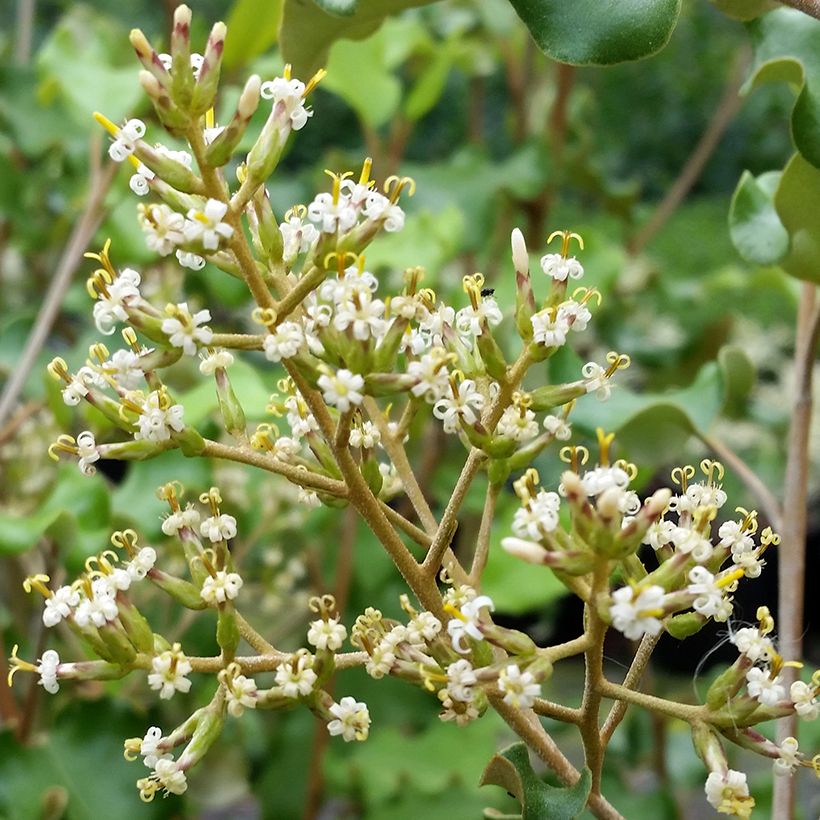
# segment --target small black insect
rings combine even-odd
[[[487,297],[491,296],[494,294],[495,290],[494,288],[485,288],[481,290],[481,296],[486,298]]]

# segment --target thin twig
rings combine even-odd
[[[740,108],[742,101],[739,92],[749,61],[748,51],[744,49],[736,60],[730,73],[726,88],[703,134],[685,163],[677,178],[649,219],[628,242],[628,251],[634,255],[640,253],[665,224],[681,204],[692,187],[699,177],[732,120]]]
[[[90,190],[85,209],[77,222],[63,251],[37,317],[15,369],[11,374],[0,396],[0,427],[5,423],[33,368],[36,360],[47,339],[79,262],[102,219],[104,211],[103,203],[118,168],[117,163],[109,162],[101,173],[92,174]],[[97,149],[99,140],[92,140],[93,150]]]
[[[497,500],[502,485],[489,482],[487,488],[477,542],[470,572],[470,580],[473,587],[478,584],[483,573],[489,556],[490,538]]]
[[[782,4],[794,8],[808,15],[817,19],[820,19],[820,0],[778,0]]]
[[[773,528],[780,533],[783,525],[783,513],[779,502],[766,485],[739,455],[723,442],[704,434],[698,433],[700,440],[719,457],[721,461],[735,473],[759,504],[762,511]]]
[[[807,500],[809,469],[809,444],[812,410],[812,384],[813,368],[820,326],[820,303],[817,298],[817,287],[811,283],[803,283],[798,312],[795,351],[794,356],[796,391],[790,429],[784,490],[782,542],[778,549],[778,618],[779,650],[786,659],[800,659],[802,652],[806,558]],[[795,789],[792,778],[775,778],[772,811],[772,817],[789,817],[794,815]],[[779,720],[777,727],[778,743],[797,734],[797,720],[793,714]],[[787,666],[784,670],[785,683],[789,685],[795,679],[793,670]]]
[[[29,65],[31,58],[36,0],[18,0],[14,42],[14,64],[21,66]]]
[[[41,401],[30,401],[20,408],[0,431],[0,446],[12,438],[26,420],[41,410],[46,405]]]

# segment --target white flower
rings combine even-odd
[[[496,434],[521,443],[538,435],[539,425],[535,418],[535,413],[531,410],[525,408],[523,414],[518,407],[508,406],[504,412],[496,428]]]
[[[271,451],[271,455],[278,460],[285,462],[290,462],[295,456],[299,454],[301,450],[301,446],[298,440],[287,436],[281,436],[274,441]]]
[[[448,679],[447,688],[448,694],[453,700],[469,704],[474,698],[473,686],[477,684],[477,678],[470,662],[465,659],[461,659],[449,665],[445,670]]]
[[[735,645],[739,653],[745,656],[754,663],[763,660],[768,660],[774,654],[774,648],[771,640],[760,633],[759,629],[752,627],[744,627],[730,635],[730,642]]]
[[[140,119],[129,119],[119,131],[117,137],[108,148],[109,157],[116,162],[122,162],[135,152],[136,142],[144,136],[146,130],[145,125]]]
[[[159,698],[164,699],[169,699],[178,691],[186,694],[191,689],[191,682],[186,676],[193,669],[181,649],[180,644],[174,643],[171,650],[164,651],[152,658],[152,671],[148,676],[148,683],[151,689],[160,691]]]
[[[204,356],[199,366],[200,372],[204,375],[213,375],[217,369],[225,369],[234,363],[234,356],[230,351],[222,349],[217,349]]]
[[[726,621],[725,617],[719,617],[725,614],[725,608],[724,591],[717,583],[714,575],[700,565],[691,569],[689,573],[690,584],[686,588],[687,593],[697,596],[692,603],[694,610],[707,617],[713,617],[718,621]],[[731,606],[729,602],[729,615],[731,612]]]
[[[497,326],[503,320],[503,315],[494,297],[485,297],[480,300],[475,308],[471,305],[460,310],[456,313],[455,322],[457,329],[462,335],[475,337],[481,335],[483,320],[491,327]]]
[[[518,537],[539,541],[545,533],[553,532],[557,527],[559,520],[560,498],[557,493],[540,490],[535,497],[531,499],[527,505],[516,510],[511,528]]]
[[[147,206],[139,205],[139,220],[146,239],[146,243],[149,249],[163,256],[167,256],[175,250],[177,246],[186,240],[183,231],[185,224],[185,219],[183,215],[172,210],[167,204],[154,204]]]
[[[317,195],[308,207],[308,216],[310,220],[320,225],[320,230],[324,233],[346,232],[357,223],[357,213],[347,197],[341,196],[335,201],[330,193],[324,192]]]
[[[141,299],[139,288],[141,278],[138,272],[129,268],[124,268],[111,283],[107,283],[104,291],[98,291],[98,297],[93,307],[93,316],[97,329],[106,336],[114,333],[115,325],[117,321],[125,322],[128,317],[126,308],[129,302]]]
[[[201,270],[206,265],[206,260],[201,256],[195,253],[178,249],[177,249],[175,254],[178,261],[181,266],[195,271]]]
[[[371,721],[366,704],[348,696],[341,699],[340,703],[335,703],[331,706],[329,711],[336,719],[328,722],[328,730],[331,736],[341,735],[346,743],[354,740],[363,741],[367,739]]]
[[[193,530],[199,529],[200,521],[200,514],[197,509],[190,505],[185,510],[180,509],[168,515],[163,521],[161,528],[163,533],[169,537],[177,535],[182,528],[187,527]]]
[[[516,708],[523,709],[531,708],[535,700],[541,693],[541,689],[534,676],[528,671],[522,672],[518,666],[510,663],[500,674],[498,680],[500,690],[505,693],[503,700]]]
[[[291,321],[284,321],[275,327],[265,338],[263,344],[266,358],[270,361],[276,362],[296,356],[305,341],[303,329],[299,323]]]
[[[36,667],[36,671],[39,675],[38,684],[43,686],[44,689],[51,694],[56,694],[59,690],[58,673],[58,669],[60,665],[60,659],[58,653],[54,650],[49,650],[45,651]]]
[[[187,789],[187,783],[185,773],[179,767],[178,762],[168,758],[161,758],[156,761],[154,775],[160,786],[168,793],[179,795],[183,794]]]
[[[582,368],[582,374],[585,387],[587,393],[595,392],[596,398],[602,401],[608,399],[611,394],[611,386],[607,375],[607,371],[601,366],[594,362],[587,362]]]
[[[458,386],[457,392],[439,399],[433,406],[433,415],[442,420],[445,432],[454,433],[458,428],[460,418],[466,425],[473,425],[479,421],[481,412],[485,404],[485,397],[478,389],[474,380],[465,378]]]
[[[434,640],[443,627],[441,621],[429,612],[423,611],[410,620],[407,625],[406,634],[407,641],[412,644],[416,645]]]
[[[160,727],[150,727],[141,742],[139,752],[144,758],[143,762],[149,768],[155,768],[157,761],[171,759],[170,753],[159,753],[159,745],[164,739]]]
[[[318,649],[334,652],[338,650],[342,645],[347,635],[346,627],[340,623],[338,618],[328,620],[320,619],[311,622],[307,635],[307,641]]]
[[[230,714],[235,717],[240,717],[244,712],[246,708],[255,709],[257,704],[257,686],[254,680],[243,675],[239,674],[230,679],[230,683],[226,688],[227,709]]]
[[[155,173],[140,161],[136,172],[129,178],[129,186],[133,193],[139,196],[145,196],[149,193],[150,187],[149,182],[155,178]]]
[[[564,418],[553,415],[549,415],[544,418],[543,425],[545,430],[558,440],[568,440],[571,436],[571,426]]]
[[[820,705],[816,698],[817,691],[814,687],[802,681],[796,681],[791,684],[789,696],[794,705],[796,713],[802,718],[809,721],[815,720],[820,713]]]
[[[396,661],[395,651],[395,645],[387,640],[382,640],[372,651],[365,665],[365,670],[369,675],[375,679],[381,679],[390,672]]]
[[[122,349],[116,351],[109,360],[101,365],[102,370],[112,378],[124,390],[129,391],[138,389],[144,382],[144,372],[140,364],[140,356],[132,350]]]
[[[201,522],[200,528],[200,532],[203,538],[209,539],[213,544],[223,540],[229,540],[235,537],[237,533],[237,528],[236,519],[232,516],[224,513],[217,516],[213,516],[205,519]]]
[[[569,323],[565,317],[551,309],[545,309],[532,315],[530,319],[533,331],[533,341],[546,347],[562,347],[566,342],[566,336],[570,329]]]
[[[332,374],[324,374],[318,378],[318,386],[322,390],[325,401],[334,406],[341,412],[348,412],[352,406],[357,406],[362,403],[363,397],[364,380],[362,376],[345,369],[341,369]]]
[[[762,669],[758,667],[753,667],[746,673],[747,687],[748,694],[762,704],[768,706],[774,706],[785,698],[786,691],[780,676],[771,677],[771,671]]]
[[[350,432],[349,441],[349,445],[354,448],[369,449],[373,449],[379,444],[381,439],[379,431],[373,422],[369,421],[365,421],[360,424],[353,427]]]
[[[313,509],[320,507],[322,502],[317,493],[313,490],[302,487],[300,487],[297,496],[297,501],[301,504]]]
[[[441,348],[435,348],[429,352],[425,354],[417,361],[411,361],[407,367],[407,373],[418,381],[411,388],[411,393],[417,397],[424,397],[426,401],[432,403],[444,397],[449,388],[449,375],[446,365],[446,352]]]
[[[70,379],[67,385],[62,391],[62,396],[64,403],[68,406],[76,406],[88,395],[89,391],[88,385],[92,383],[96,376],[92,370],[87,367],[83,367],[75,374],[70,376]]]
[[[712,555],[714,550],[710,541],[702,535],[698,530],[677,526],[672,534],[672,540],[678,552],[690,554],[693,559],[698,562],[707,561]]]
[[[131,581],[139,581],[145,578],[150,570],[154,567],[157,557],[156,551],[151,547],[142,547],[135,557],[126,566],[126,571]]]
[[[748,531],[744,529],[743,522],[733,521],[726,521],[719,527],[718,534],[720,538],[719,546],[731,548],[733,555],[744,553],[754,550],[754,543],[752,538]]]
[[[49,597],[45,599],[45,607],[42,616],[43,622],[46,627],[52,627],[59,623],[62,619],[67,618],[71,615],[72,609],[78,605],[80,601],[79,593],[70,586],[63,586],[58,589]]]
[[[230,573],[220,570],[216,574],[205,579],[200,594],[205,602],[213,606],[223,603],[227,600],[234,600],[238,595],[243,583],[241,576],[235,572]]]
[[[494,605],[490,596],[482,595],[464,603],[460,608],[460,612],[447,623],[447,629],[454,649],[461,654],[469,653],[469,647],[464,641],[468,637],[478,641],[483,641],[483,636],[479,627],[482,608],[487,607],[490,611],[494,611]]]
[[[501,540],[502,549],[506,552],[524,561],[537,565],[543,564],[547,554],[546,550],[537,543],[532,541],[515,537],[506,537]]]
[[[234,228],[222,221],[229,207],[226,203],[210,198],[202,210],[195,208],[189,209],[183,230],[185,241],[191,243],[196,242],[201,243],[206,250],[216,250],[222,238],[230,238],[233,234]]]
[[[90,476],[96,474],[96,468],[92,465],[98,461],[100,457],[93,434],[89,431],[84,431],[77,436],[76,442],[79,468],[85,476]]]
[[[665,592],[661,586],[652,585],[639,591],[627,586],[612,592],[614,602],[610,609],[613,627],[624,634],[629,640],[638,640],[645,634],[656,635],[662,630],[662,624],[659,618],[663,616],[663,609]]]
[[[384,231],[393,232],[403,229],[405,220],[405,214],[398,204],[392,203],[389,198],[375,191],[370,191],[366,198],[363,213],[369,219],[383,221]]]
[[[750,797],[745,773],[729,769],[725,775],[715,771],[710,772],[705,784],[705,791],[708,802],[721,813],[730,814],[735,814],[742,817],[749,817],[755,801]]]
[[[798,751],[799,745],[797,740],[793,737],[787,737],[779,747],[780,757],[773,762],[773,771],[775,775],[782,776],[788,776],[792,775],[800,764],[800,761],[803,755]]]
[[[312,691],[318,675],[312,669],[314,657],[303,650],[282,661],[276,670],[275,678],[276,682],[282,689],[285,696],[291,698],[309,695]]]
[[[569,300],[562,303],[558,306],[558,316],[562,318],[571,329],[579,332],[585,330],[592,317],[591,313],[585,304]]]
[[[133,435],[136,440],[145,440],[157,442],[169,440],[172,432],[181,432],[184,428],[183,416],[184,412],[182,405],[168,405],[159,391],[152,391],[141,404],[141,413],[137,420],[139,430]]]
[[[213,332],[204,324],[212,319],[209,309],[201,310],[194,314],[191,314],[186,303],[181,303],[174,306],[169,306],[168,310],[173,310],[173,314],[162,321],[161,331],[169,337],[168,341],[172,346],[182,348],[185,354],[192,356],[196,354],[199,345],[209,345],[213,337]]]
[[[292,260],[300,253],[306,253],[312,248],[319,235],[318,231],[315,226],[296,215],[292,214],[287,220],[278,226],[283,240],[283,256],[285,260]]]
[[[551,277],[556,281],[565,281],[569,278],[580,278],[584,272],[583,268],[575,257],[564,258],[561,254],[553,253],[543,255],[540,261],[541,268],[545,274]]]
[[[368,297],[342,301],[337,307],[336,314],[333,319],[333,326],[338,330],[343,332],[349,329],[356,340],[365,341],[371,338],[380,338],[384,333],[387,325],[383,317],[385,306],[381,300],[374,299],[368,295]]]
[[[119,613],[115,597],[115,588],[102,578],[97,578],[92,584],[92,597],[82,597],[74,613],[74,619],[78,626],[85,627],[92,625],[99,628],[116,619]]]
[[[643,539],[642,543],[650,545],[656,551],[667,544],[671,541],[677,527],[672,521],[663,520],[659,520],[650,525]]]
[[[272,100],[272,106],[274,115],[283,126],[295,130],[302,129],[314,112],[304,106],[305,84],[296,79],[289,79],[282,77],[277,77],[273,80],[262,83],[260,90],[262,98]]]

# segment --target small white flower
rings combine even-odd
[[[375,679],[380,679],[389,674],[396,661],[395,648],[394,644],[385,640],[381,640],[373,649],[365,665],[365,670],[369,675]]]
[[[167,204],[153,204],[148,206],[139,205],[138,217],[149,249],[163,256],[171,254],[177,247],[185,241],[184,233],[185,219],[183,215],[172,210]]]
[[[482,325],[485,320],[490,327],[495,327],[502,321],[503,315],[494,297],[485,297],[480,300],[475,308],[471,305],[458,311],[455,317],[455,324],[460,334],[470,337],[476,337],[482,334]]]
[[[307,253],[313,246],[319,235],[318,231],[315,226],[296,215],[291,215],[287,220],[278,226],[283,240],[283,256],[285,260],[293,260],[300,253]]]
[[[449,695],[453,700],[469,704],[474,698],[473,686],[477,685],[477,679],[472,664],[464,658],[448,665],[445,671],[448,679],[447,688]]]
[[[129,188],[138,196],[146,196],[150,190],[150,182],[155,178],[155,174],[146,166],[140,161],[136,172],[129,178]]]
[[[570,325],[566,318],[552,309],[545,309],[532,315],[530,319],[533,331],[533,341],[546,347],[562,347],[566,342],[566,337],[570,329]]]
[[[348,412],[352,406],[359,406],[363,400],[364,379],[361,375],[353,373],[346,369],[340,369],[334,373],[321,375],[318,380],[318,386],[322,390],[325,401],[334,406],[341,412]]]
[[[496,428],[496,434],[518,442],[523,442],[533,438],[538,435],[539,425],[532,410],[524,409],[523,413],[519,408],[510,405],[504,412]]]
[[[322,502],[317,493],[313,490],[302,487],[300,487],[297,496],[297,501],[301,504],[313,509],[320,507]]]
[[[793,737],[789,737],[784,740],[780,746],[780,757],[773,762],[773,771],[776,776],[790,776],[795,772],[803,755],[798,751],[799,747],[798,741]]]
[[[282,77],[276,77],[273,81],[262,82],[260,90],[262,98],[272,100],[272,106],[274,114],[281,126],[289,129],[298,130],[302,129],[314,112],[304,106],[305,84],[296,79],[289,79]]]
[[[235,537],[237,533],[237,528],[236,519],[232,516],[224,513],[217,516],[213,516],[205,519],[201,522],[200,529],[200,534],[214,543],[224,540],[229,540]]]
[[[601,366],[594,362],[587,362],[582,368],[582,374],[585,387],[587,393],[594,393],[599,400],[604,401],[610,397],[612,388],[607,375],[607,371]]]
[[[322,233],[343,233],[351,229],[357,223],[357,213],[347,197],[341,196],[335,201],[330,193],[324,192],[317,195],[308,207],[308,216],[311,221],[317,223]]]
[[[84,431],[77,436],[76,441],[79,469],[85,476],[90,476],[96,474],[96,469],[93,465],[98,461],[100,457],[93,434],[89,431]]]
[[[558,440],[568,440],[571,436],[571,426],[564,418],[553,415],[549,415],[544,418],[543,425],[545,430]]]
[[[234,356],[230,351],[222,349],[217,349],[204,356],[199,366],[200,372],[204,375],[213,375],[217,369],[225,369],[234,363]]]
[[[145,125],[140,119],[129,119],[119,131],[117,137],[108,148],[109,157],[116,162],[122,162],[134,153],[136,146],[136,142],[144,136],[146,130]]]
[[[689,573],[690,584],[686,588],[687,593],[697,596],[692,603],[694,610],[707,617],[712,617],[719,622],[727,619],[719,616],[725,615],[726,608],[725,604],[724,591],[717,583],[714,575],[700,565],[691,569]],[[729,604],[729,615],[731,612],[731,604]]]
[[[45,599],[45,606],[42,616],[43,622],[46,627],[53,627],[65,618],[70,616],[74,607],[78,605],[80,601],[79,593],[70,586],[62,586],[53,593],[53,595]]]
[[[185,773],[179,767],[178,762],[168,758],[161,758],[156,761],[154,775],[160,786],[168,793],[179,795],[183,794],[187,789],[187,783]]]
[[[786,690],[779,675],[772,679],[770,670],[765,670],[758,667],[753,667],[746,673],[747,687],[748,694],[762,704],[768,706],[774,706],[785,698]]]
[[[81,627],[86,627],[90,625],[101,627],[117,618],[119,613],[115,597],[116,588],[103,578],[97,578],[92,584],[92,597],[82,597],[74,613],[74,620]]]
[[[442,420],[444,432],[453,433],[459,428],[459,419],[468,425],[473,425],[480,420],[480,414],[485,405],[486,399],[477,387],[475,381],[471,379],[465,379],[458,385],[457,392],[441,398],[433,405],[433,416]]]
[[[676,525],[671,521],[663,520],[659,520],[650,525],[644,537],[642,543],[650,545],[656,551],[669,543],[672,539],[676,529]]]
[[[411,388],[411,393],[417,397],[423,397],[427,401],[432,403],[444,397],[449,392],[449,373],[445,364],[447,360],[445,351],[441,348],[435,348],[422,356],[419,360],[409,362],[406,373],[418,381]]]
[[[558,316],[562,318],[571,330],[580,332],[586,329],[588,324],[592,317],[591,313],[585,304],[569,300],[562,303],[558,306]]]
[[[385,309],[384,302],[378,299],[373,299],[369,294],[367,298],[359,298],[355,300],[346,300],[338,304],[336,314],[333,319],[333,326],[342,333],[349,329],[353,337],[360,341],[366,341],[371,338],[378,338],[383,335],[387,326],[385,321],[382,317]]]
[[[628,586],[617,590],[611,594],[614,602],[610,609],[613,627],[624,634],[629,640],[638,640],[645,634],[656,635],[662,630],[662,622],[658,619],[663,616],[663,609],[665,593],[662,587],[656,585],[652,585],[644,589],[637,591]]]
[[[531,708],[537,698],[541,693],[541,689],[534,676],[528,671],[523,672],[516,664],[509,664],[500,674],[498,680],[500,690],[505,693],[503,700],[515,708],[524,709]]]
[[[106,336],[114,333],[116,321],[125,322],[128,317],[126,308],[130,302],[139,301],[141,297],[139,289],[141,278],[138,272],[129,268],[124,268],[111,283],[106,284],[104,292],[98,292],[98,297],[93,308],[93,316],[97,329]]]
[[[275,327],[265,338],[263,344],[266,358],[270,361],[275,362],[290,358],[296,355],[302,347],[305,341],[303,329],[299,323],[291,321],[284,321]]]
[[[175,254],[178,261],[181,266],[195,271],[201,270],[206,265],[206,260],[201,256],[195,253],[178,249],[177,249]]]
[[[559,520],[560,498],[557,493],[542,490],[525,506],[521,507],[515,511],[512,526],[512,530],[517,536],[535,541],[539,541],[545,533],[553,532],[557,527]]]
[[[317,649],[335,652],[341,647],[347,635],[346,627],[340,623],[338,618],[328,620],[320,619],[311,622],[307,635],[307,641]]]
[[[796,681],[791,684],[789,696],[794,705],[796,713],[802,718],[809,721],[815,720],[820,714],[820,703],[818,703],[816,696],[817,692],[814,686],[812,686],[802,681]]]
[[[772,641],[766,636],[761,634],[758,628],[746,627],[737,630],[734,634],[730,634],[730,642],[735,645],[739,653],[745,656],[754,663],[767,660],[773,656],[774,649]]]
[[[384,231],[391,232],[400,231],[404,226],[405,214],[398,204],[391,203],[388,197],[374,191],[370,191],[366,199],[363,212],[366,217],[375,221],[383,221]]]
[[[350,430],[349,445],[354,448],[369,449],[373,449],[380,443],[381,437],[378,429],[372,421],[365,421],[355,426]]]
[[[201,243],[206,250],[216,250],[219,246],[221,239],[231,237],[234,231],[233,227],[222,221],[226,214],[228,208],[227,204],[215,199],[208,199],[203,209],[192,208],[188,211],[183,230],[185,241],[191,243]]]
[[[425,642],[433,641],[440,632],[442,628],[442,622],[430,612],[423,611],[410,620],[407,625],[406,636],[408,642],[415,645],[423,644]]]
[[[340,703],[334,703],[329,711],[336,718],[328,723],[328,730],[331,736],[341,735],[346,743],[354,740],[363,741],[367,739],[371,721],[366,704],[348,696],[341,699]]]
[[[197,530],[200,525],[200,512],[190,504],[185,510],[180,509],[168,515],[163,521],[161,528],[163,533],[169,537],[177,535],[182,528],[187,527],[193,530]]]
[[[151,689],[160,691],[160,699],[169,699],[178,691],[186,694],[191,689],[191,681],[185,676],[191,672],[192,667],[182,651],[180,644],[174,643],[172,648],[157,655],[152,658],[152,671],[148,676],[148,683]]]
[[[308,695],[312,692],[318,676],[312,669],[314,657],[303,650],[282,661],[276,670],[275,678],[276,682],[282,689],[285,696],[291,698]]]
[[[234,600],[238,595],[243,583],[241,576],[237,573],[220,570],[216,574],[205,579],[200,594],[203,600],[210,605],[215,606],[228,600]]]
[[[708,802],[720,813],[733,814],[743,817],[749,817],[755,801],[750,797],[745,773],[729,769],[725,775],[714,771],[710,772],[705,784],[705,791]]]
[[[76,406],[89,394],[89,384],[93,383],[96,374],[88,367],[83,367],[75,374],[70,376],[70,380],[66,386],[62,391],[62,396],[64,403],[68,406]]]
[[[184,428],[183,414],[185,409],[180,405],[168,405],[159,391],[152,391],[141,404],[141,413],[137,420],[138,431],[134,433],[135,440],[145,440],[157,442],[169,440],[172,432],[181,432]]]
[[[135,557],[126,566],[126,571],[131,581],[139,581],[145,578],[150,570],[154,567],[157,557],[156,551],[151,547],[142,547]]]
[[[109,360],[101,364],[101,369],[117,383],[123,390],[128,391],[139,389],[144,382],[144,372],[140,364],[140,357],[136,352],[126,349],[116,350]]]
[[[230,683],[226,688],[227,709],[230,714],[235,717],[240,717],[244,712],[246,708],[255,709],[257,704],[257,686],[254,680],[243,675],[239,674],[230,679]]]
[[[556,281],[565,281],[569,278],[579,278],[583,275],[584,271],[582,266],[575,257],[563,257],[561,254],[553,253],[543,255],[540,261],[541,268],[545,274],[551,277]]]
[[[39,675],[38,684],[43,686],[44,689],[51,694],[55,694],[59,691],[58,672],[60,664],[60,659],[58,653],[54,650],[45,650],[35,669]]]
[[[170,753],[159,753],[159,744],[164,740],[160,727],[150,727],[141,742],[139,752],[144,758],[143,762],[149,768],[155,768],[157,761],[171,759]]]
[[[185,354],[193,356],[197,354],[198,346],[202,345],[207,346],[213,338],[213,332],[204,324],[211,320],[211,314],[207,309],[191,314],[186,303],[181,303],[174,306],[169,306],[169,310],[173,310],[173,315],[162,320],[161,331],[169,337],[168,341],[172,346],[182,348]]]
[[[477,641],[483,641],[483,636],[480,630],[481,609],[487,607],[490,611],[494,611],[494,605],[490,596],[482,595],[464,603],[460,609],[460,613],[447,622],[447,629],[454,649],[461,654],[468,654],[470,645],[465,644],[465,639],[469,637]]]

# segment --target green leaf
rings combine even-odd
[[[727,410],[739,412],[748,399],[755,385],[757,378],[757,371],[752,361],[742,348],[731,345],[726,345],[718,352],[718,361],[721,371],[724,388],[724,402]]]
[[[667,42],[676,24],[680,11],[680,0],[549,0],[509,0],[539,46],[551,59],[576,65],[608,65],[645,58],[659,51]]]
[[[738,252],[743,259],[754,264],[765,265],[773,265],[783,259],[789,250],[789,235],[775,210],[773,198],[781,177],[781,172],[768,172],[756,178],[745,170],[732,197],[729,216],[730,235]]]
[[[396,14],[405,9],[426,4],[433,0],[364,0],[354,3],[349,0],[337,0],[331,4],[335,7],[343,5],[355,6],[355,11],[344,16],[328,13],[311,0],[285,0],[280,35],[282,54],[286,61],[292,64],[294,76],[305,80],[326,63],[330,46],[338,39],[362,40],[375,32],[387,16]]]
[[[772,0],[711,0],[712,4],[723,13],[728,16],[738,20],[747,21],[754,19],[778,7],[776,3]]]
[[[820,208],[820,170],[799,154],[795,154],[786,166],[774,198],[774,204],[781,221],[791,237],[791,251],[779,265],[789,274],[799,279],[820,283],[820,221],[816,218]]]
[[[339,16],[350,16],[355,13],[359,3],[358,0],[314,0],[315,3],[327,13]]]
[[[232,69],[245,64],[268,49],[276,43],[282,19],[283,0],[239,0],[233,6],[227,21],[228,35],[226,39],[223,61],[226,69]]]
[[[383,125],[394,116],[401,98],[401,85],[397,78],[388,71],[385,61],[385,47],[384,36],[380,32],[361,43],[339,41],[333,45],[327,67],[328,75],[323,82],[323,87],[335,93],[349,104],[365,124],[374,129]]]
[[[591,788],[592,777],[589,769],[584,768],[579,779],[573,786],[565,788],[553,787],[540,780],[532,768],[526,744],[518,741],[494,756],[486,767],[481,779],[481,785],[498,785],[513,795],[522,805],[522,820],[541,820],[546,817],[552,820],[571,820],[579,815],[586,804]]]
[[[791,126],[792,138],[799,153],[815,167],[820,168],[820,71],[820,21],[793,9],[781,8],[747,24],[755,51],[755,59],[750,78],[744,87],[744,93],[763,83],[772,82],[786,82],[797,90],[797,98],[791,114]]]

